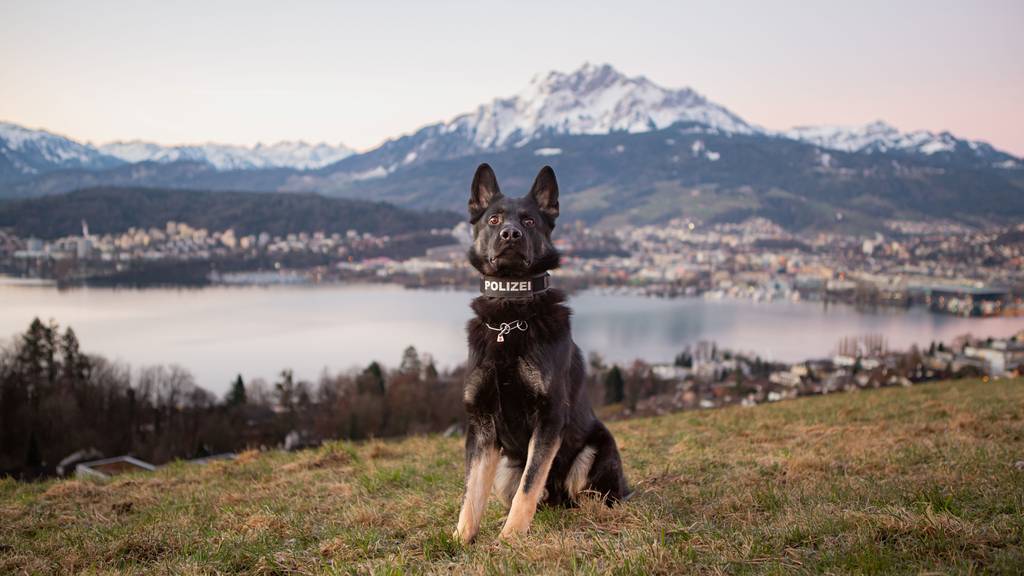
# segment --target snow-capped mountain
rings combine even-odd
[[[755,134],[763,131],[722,106],[710,101],[690,88],[670,89],[659,86],[642,76],[629,77],[607,64],[593,65],[589,63],[572,72],[553,71],[536,77],[518,94],[505,98],[498,98],[450,120],[427,125],[411,133],[389,140],[376,149],[353,156],[328,169],[336,174],[336,181],[358,181],[371,178],[381,178],[408,167],[485,152],[492,152],[522,147],[542,137],[556,135],[599,135],[617,133],[642,133],[665,128],[677,122],[692,122],[697,130],[729,134]]]
[[[996,167],[1014,167],[1016,159],[995,149],[985,142],[960,139],[948,132],[935,133],[923,130],[904,132],[882,121],[876,121],[862,126],[812,126],[798,127],[779,133],[783,137],[803,141],[824,148],[848,152],[873,154],[882,153],[905,153],[927,156],[961,154],[991,161]]]
[[[445,123],[443,132],[463,132],[481,149],[499,149],[508,145],[519,146],[542,134],[606,134],[612,132],[638,133],[664,128],[676,122],[687,121],[699,123],[724,132],[751,133],[758,130],[727,109],[710,101],[690,88],[668,89],[655,84],[643,76],[629,77],[607,64],[593,65],[588,63],[572,73],[553,72],[535,77],[523,91],[509,98],[500,98]]]
[[[121,164],[120,160],[105,154],[93,147],[44,130],[36,130],[5,122],[0,122],[0,179],[9,178],[27,177],[60,169],[84,168],[89,169],[103,169]]]
[[[283,168],[308,169],[319,168],[338,161],[353,154],[353,150],[341,144],[333,145],[324,143],[312,144],[300,141],[284,141],[273,144],[258,144],[252,147],[211,143],[196,145],[165,146],[149,142],[130,141],[108,143],[98,147],[102,152],[131,163],[146,161],[165,163],[180,161],[192,161],[207,162],[219,170],[238,170],[268,168]]]
[[[18,182],[17,188],[0,189],[0,195],[27,196],[57,193],[100,184],[199,187],[211,189],[308,191],[345,194],[375,186],[409,196],[425,189],[421,182],[403,184],[403,173],[432,174],[448,178],[455,169],[487,157],[522,158],[534,165],[538,157],[557,156],[553,163],[587,164],[597,160],[579,156],[585,150],[600,157],[610,148],[617,158],[632,156],[633,136],[641,140],[659,131],[665,132],[664,143],[645,150],[653,156],[642,160],[676,165],[685,154],[715,164],[719,179],[736,178],[739,171],[733,163],[739,147],[773,155],[778,165],[756,156],[758,169],[770,172],[806,159],[796,149],[811,154],[813,173],[849,170],[851,166],[902,166],[904,170],[966,169],[1002,172],[1022,170],[1024,162],[985,143],[958,138],[947,132],[902,132],[882,122],[851,128],[830,126],[794,128],[783,132],[764,130],[689,88],[665,88],[642,76],[629,77],[609,65],[585,65],[572,72],[551,72],[535,77],[521,92],[480,105],[474,110],[394,138],[367,152],[355,153],[345,146],[288,142],[250,147],[220,144],[169,146],[139,141],[119,142],[95,146],[9,124],[0,124],[0,182]],[[447,191],[452,182],[441,179],[437,189]],[[821,149],[838,150],[847,154],[823,154]],[[276,167],[273,174],[253,170]],[[675,150],[685,142],[689,151]],[[744,176],[756,182],[754,173]]]
[[[43,130],[30,129],[12,123],[0,122],[0,181],[18,180],[61,170],[78,169],[93,171],[146,161],[165,163],[181,161],[204,162],[219,170],[242,170],[266,168],[289,168],[301,170],[320,168],[350,156],[355,152],[342,144],[334,145],[323,143],[314,144],[298,141],[285,141],[272,144],[260,144],[250,147],[211,143],[199,145],[167,146],[141,141],[115,142],[98,146],[80,142]]]

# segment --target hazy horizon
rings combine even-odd
[[[135,139],[168,144],[218,143],[248,145],[289,140],[340,143],[362,151],[427,124],[444,121],[494,99],[519,93],[537,73],[574,70],[585,62],[610,64],[629,76],[644,76],[666,88],[690,87],[749,121],[775,131],[799,125],[860,125],[880,119],[902,130],[950,131],[960,137],[983,140],[1019,156],[1024,155],[1024,67],[1017,57],[1024,52],[1024,4],[999,0],[984,2],[907,2],[892,6],[879,2],[807,7],[796,2],[768,5],[751,2],[662,6],[648,1],[596,9],[590,3],[547,5],[445,2],[437,5],[397,2],[358,6],[316,2],[287,7],[263,2],[184,3],[139,5],[124,2],[3,4],[6,25],[0,39],[0,119],[94,143]]]

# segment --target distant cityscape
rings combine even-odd
[[[563,266],[557,273],[559,284],[570,289],[588,288],[661,297],[747,298],[761,301],[810,299],[866,306],[925,306],[936,312],[967,316],[1024,315],[1024,225],[979,230],[945,222],[889,221],[885,235],[793,234],[763,218],[752,218],[738,224],[711,224],[679,219],[657,226],[626,226],[613,230],[598,230],[575,222],[557,230],[556,245],[564,253]],[[62,286],[98,284],[131,285],[312,283],[358,281],[399,283],[411,286],[474,287],[475,275],[464,259],[470,236],[469,224],[403,236],[377,235],[350,230],[346,233],[238,234],[232,229],[209,230],[170,220],[163,228],[131,229],[118,234],[92,234],[83,220],[81,234],[48,240],[20,237],[0,229],[0,272],[19,277],[52,279]]]

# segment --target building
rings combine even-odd
[[[932,286],[926,289],[926,304],[933,311],[963,316],[992,316],[1001,314],[1009,296],[1009,291],[1005,289],[962,286]]]
[[[127,472],[144,471],[156,471],[156,466],[126,455],[81,463],[75,467],[75,475],[80,478],[90,478],[107,479]]]

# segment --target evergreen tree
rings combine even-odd
[[[613,365],[606,375],[604,380],[605,394],[605,400],[606,404],[613,404],[623,402],[625,394],[625,384],[623,376],[620,369],[617,365]]]
[[[379,395],[383,396],[386,391],[385,380],[383,370],[378,362],[372,361],[360,375],[357,380],[358,389],[360,393]]]
[[[68,327],[62,337],[60,346],[62,355],[61,378],[64,383],[74,389],[84,384],[88,379],[91,368],[89,358],[81,353],[78,339],[72,328]]]
[[[225,404],[230,407],[240,406],[246,404],[246,391],[244,382],[241,374],[238,374],[231,387],[225,399]]]
[[[399,369],[402,373],[419,375],[421,370],[422,366],[417,350],[411,345],[404,350]]]
[[[429,382],[435,382],[439,379],[439,374],[432,360],[426,366],[424,369],[425,380]]]

